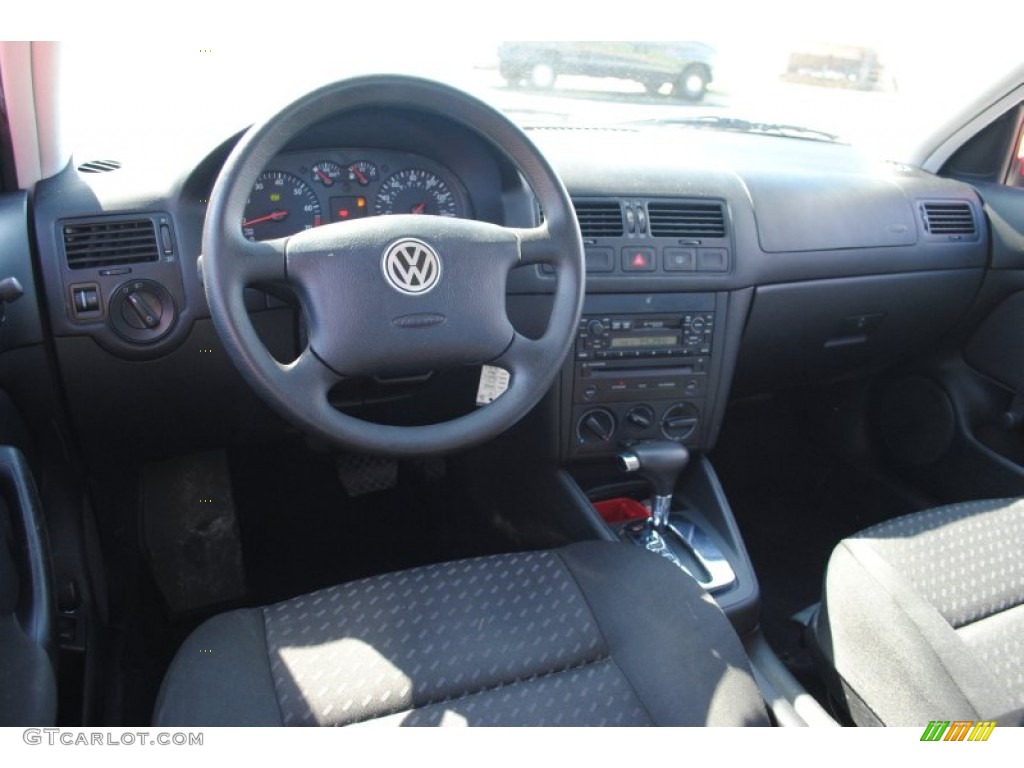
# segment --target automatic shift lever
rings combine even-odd
[[[636,444],[616,456],[620,467],[624,472],[635,472],[644,476],[652,485],[653,498],[650,521],[636,521],[625,524],[620,531],[622,538],[666,558],[691,575],[709,592],[717,592],[729,588],[736,580],[736,575],[726,556],[715,540],[696,523],[682,515],[670,520],[672,500],[676,481],[689,462],[689,451],[683,446],[673,441],[655,441]]]
[[[619,454],[617,458],[620,468],[626,472],[637,472],[646,478],[652,486],[651,524],[654,529],[664,530],[668,523],[676,480],[689,463],[689,451],[682,445],[673,441],[653,441],[635,444],[625,451]]]

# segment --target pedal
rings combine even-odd
[[[428,457],[410,460],[408,467],[414,475],[426,483],[438,482],[446,477],[446,462],[444,458],[438,457]]]
[[[347,454],[342,454],[337,457],[336,466],[338,477],[348,495],[354,497],[391,489],[397,485],[398,461],[393,459]]]

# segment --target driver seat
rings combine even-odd
[[[617,542],[582,542],[556,550],[485,557],[417,568],[327,588],[266,607],[235,610],[207,620],[186,639],[167,672],[155,707],[155,726],[442,725],[602,725],[731,726],[768,724],[765,708],[739,639],[723,613],[693,579],[661,557]]]

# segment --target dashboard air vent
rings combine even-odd
[[[725,224],[723,206],[719,203],[691,202],[652,202],[647,205],[651,234],[655,237],[720,238],[725,236]]]
[[[618,237],[623,235],[623,223],[621,207],[617,201],[609,201],[607,202],[580,202],[574,203],[577,218],[583,238],[610,237]]]
[[[148,219],[135,220],[94,221],[66,223],[62,226],[65,254],[68,266],[72,269],[79,269],[157,261],[159,256],[157,239],[153,220]]]
[[[926,231],[937,236],[954,236],[959,235],[972,236],[976,234],[976,226],[970,205],[964,202],[951,202],[947,203],[931,202],[922,203],[923,220]]]
[[[100,173],[112,171],[119,169],[121,165],[118,161],[108,160],[95,160],[82,163],[77,168],[78,171],[84,173]]]

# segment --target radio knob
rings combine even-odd
[[[593,319],[588,322],[587,327],[588,334],[592,336],[602,336],[607,332],[607,328],[601,320]]]

